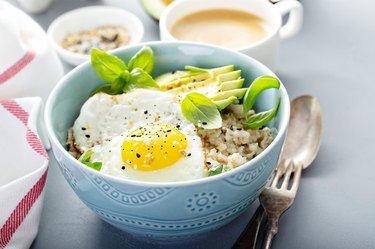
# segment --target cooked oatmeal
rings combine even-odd
[[[198,130],[198,134],[201,138],[206,159],[206,167],[209,168],[216,165],[221,164],[229,166],[231,168],[237,167],[247,162],[259,154],[272,142],[273,138],[270,129],[266,127],[262,129],[244,129],[242,123],[244,119],[242,112],[242,105],[238,104],[230,106],[226,112],[222,114],[223,123],[221,128],[209,130],[200,128]]]

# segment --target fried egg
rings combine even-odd
[[[169,93],[151,90],[137,89],[123,95],[108,95],[104,93],[99,93],[93,96],[82,106],[80,114],[73,127],[74,145],[82,153],[90,148],[93,152],[90,162],[102,162],[102,172],[112,175],[134,180],[160,182],[184,181],[204,177],[204,157],[201,140],[196,131],[196,127],[185,119],[181,112],[181,107],[175,95]]]

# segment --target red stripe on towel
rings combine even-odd
[[[18,204],[0,230],[0,249],[4,249],[7,245],[18,228],[22,223],[25,218],[35,202],[38,198],[42,192],[46,181],[47,173],[47,169],[40,179],[36,183],[23,198]]]
[[[4,83],[13,77],[24,68],[34,59],[36,54],[33,48],[26,42],[25,43],[26,45],[28,50],[24,55],[24,56],[4,71],[5,72],[0,73],[0,85]]]
[[[2,100],[4,101],[0,101],[0,105],[1,105],[7,110],[21,121],[26,127],[26,138],[28,143],[33,150],[44,157],[48,159],[48,155],[43,146],[37,135],[28,127],[28,121],[29,115],[16,101],[12,100]]]

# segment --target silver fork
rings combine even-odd
[[[288,163],[284,161],[279,164],[277,169],[276,174],[270,186],[266,187],[262,192],[259,198],[261,204],[265,210],[267,217],[267,221],[265,234],[262,246],[263,249],[267,249],[271,248],[272,241],[273,237],[277,234],[278,230],[278,225],[280,217],[292,204],[295,198],[298,188],[300,180],[302,168],[302,164],[297,164],[292,161]],[[293,174],[293,181],[290,185],[291,179],[292,172]],[[280,183],[282,185],[279,187]]]

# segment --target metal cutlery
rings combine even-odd
[[[292,101],[291,106],[291,113],[287,136],[280,158],[275,178],[271,185],[277,180],[278,181],[286,171],[286,169],[289,169],[287,179],[284,175],[284,181],[289,181],[292,172],[296,172],[294,177],[299,176],[301,170],[309,166],[315,158],[318,152],[320,146],[322,129],[322,115],[319,103],[315,97],[309,96],[301,96]],[[233,247],[234,249],[255,248],[259,230],[264,214],[264,208],[260,205],[240,238]],[[272,228],[273,231],[268,233],[263,244],[264,248],[269,248],[273,237],[277,232],[276,228],[269,225],[268,228]],[[296,186],[293,191],[297,192],[298,184],[296,180]],[[265,196],[262,192],[261,196]]]

